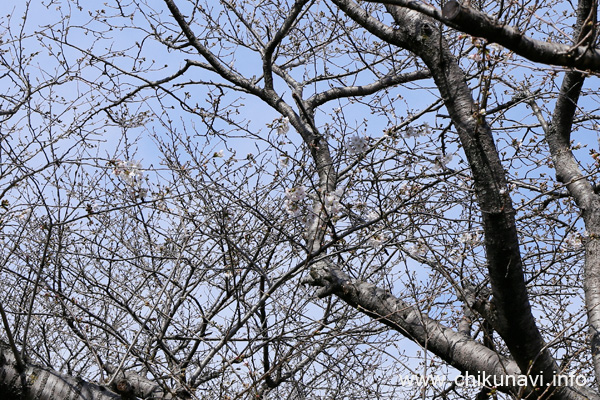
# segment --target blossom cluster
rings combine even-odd
[[[371,235],[367,242],[368,245],[376,249],[380,248],[387,239],[387,238],[384,234],[380,233],[373,233],[375,234]]]
[[[467,246],[472,247],[477,246],[480,242],[479,234],[476,232],[465,232],[459,236],[459,242],[466,245]]]
[[[118,176],[128,183],[133,186],[139,185],[140,181],[143,176],[141,169],[141,163],[138,161],[129,161],[117,160],[113,162],[115,166],[113,171],[114,175]]]
[[[340,199],[343,193],[343,189],[339,187],[336,191],[326,194],[324,200],[324,205],[325,209],[329,215],[335,215],[341,211],[341,207]]]
[[[407,138],[424,136],[430,134],[432,130],[428,123],[424,123],[419,127],[408,126],[405,131],[405,137]]]
[[[289,158],[286,154],[285,156],[283,156],[278,159],[279,167],[283,169],[287,168],[289,166],[290,162],[290,156]]]
[[[416,258],[420,257],[424,257],[428,252],[428,248],[424,242],[420,240],[413,244],[407,247],[405,247],[405,251],[412,257]]]
[[[291,216],[295,217],[301,214],[301,203],[306,197],[306,188],[302,185],[296,187],[289,189],[289,188],[285,190],[285,196],[284,207],[287,213]]]
[[[368,138],[357,135],[353,135],[355,136],[351,136],[347,142],[346,146],[348,150],[351,154],[362,154],[368,150]]]
[[[134,189],[135,196],[142,198],[147,194],[147,190],[141,187],[143,176],[141,162],[133,160],[129,161],[115,160],[110,162],[114,165],[113,174],[121,178]]]
[[[302,202],[306,199],[307,195],[305,186],[302,185],[286,189],[285,192],[284,208],[289,215],[295,217],[300,215],[302,210]],[[340,202],[340,199],[343,193],[343,188],[339,188],[333,192],[327,193],[323,196],[322,206],[329,216],[333,216],[337,214],[342,210],[342,206]]]
[[[284,118],[279,119],[279,124],[277,128],[277,133],[280,135],[285,135],[289,130],[289,118],[287,117],[282,117]]]
[[[578,249],[582,247],[583,245],[583,239],[581,235],[580,234],[576,234],[570,233],[565,239],[564,244],[567,248],[572,249]]]
[[[447,164],[451,162],[453,155],[451,154],[438,154],[435,158],[435,163],[433,167],[433,171],[438,171],[444,168]]]
[[[379,218],[380,217],[380,213],[374,210],[371,210],[367,215],[367,221],[373,221]]]

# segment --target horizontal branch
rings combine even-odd
[[[335,87],[311,97],[307,102],[311,108],[315,108],[331,100],[356,96],[364,96],[372,94],[389,87],[422,79],[431,78],[431,73],[427,70],[420,70],[412,72],[400,74],[393,71],[384,77],[370,84],[359,86]]]

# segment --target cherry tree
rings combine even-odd
[[[13,2],[12,11],[0,20],[2,76],[0,163],[2,278],[1,393],[13,398],[311,398],[528,398],[599,399],[600,355],[599,200],[596,179],[600,161],[596,76],[600,70],[600,54],[596,49],[596,2],[426,2],[401,0],[263,1],[108,0],[103,5],[67,1]]]

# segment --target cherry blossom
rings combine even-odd
[[[285,135],[289,130],[289,119],[288,117],[284,117],[279,120],[279,124],[277,128],[277,133],[280,135]]]
[[[356,135],[350,137],[347,143],[347,147],[348,151],[352,154],[362,154],[368,150],[368,138]]]

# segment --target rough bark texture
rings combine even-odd
[[[547,136],[556,170],[558,180],[566,185],[582,212],[588,236],[585,245],[586,250],[584,276],[584,287],[591,341],[592,354],[597,381],[600,376],[600,352],[598,348],[600,341],[600,199],[591,185],[582,174],[570,149],[570,126],[574,115],[574,111],[583,80],[582,76],[574,71],[566,74],[552,124]]]
[[[497,382],[512,382],[509,377],[515,377],[522,373],[514,360],[508,359],[467,336],[451,329],[428,317],[419,310],[395,297],[390,293],[372,284],[353,279],[337,267],[324,261],[314,264],[309,275],[303,282],[320,288],[317,293],[319,297],[334,295],[378,321],[391,327],[435,354],[459,370],[475,376],[495,376]],[[561,388],[557,397],[567,399],[600,399],[587,387]],[[496,388],[505,393],[532,395],[533,388],[525,389],[521,387],[501,385]],[[540,397],[548,393],[541,389],[533,396]]]
[[[546,135],[555,168],[558,181],[564,183],[577,204],[582,211],[588,237],[585,244],[586,252],[584,267],[584,287],[586,304],[591,337],[592,353],[597,380],[600,372],[600,361],[598,353],[598,346],[600,323],[600,272],[598,267],[600,262],[598,236],[600,232],[600,201],[592,186],[583,175],[570,148],[571,127],[584,78],[579,72],[567,72],[565,76],[552,120]]]
[[[573,46],[533,39],[515,27],[508,26],[504,23],[470,6],[462,4],[454,0],[446,2],[441,11],[424,2],[409,0],[370,0],[379,3],[399,6],[416,11],[443,23],[448,26],[477,37],[481,37],[492,43],[498,43],[522,57],[532,61],[552,65],[571,67],[585,70],[596,71],[600,70],[600,52],[586,43],[577,43]]]
[[[20,373],[16,367],[16,360],[8,346],[0,344],[0,397],[4,399],[45,400],[78,400],[89,399],[99,400],[122,399],[122,396],[112,392],[102,386],[85,381],[77,377],[61,374],[53,370],[28,363],[25,364],[25,370]]]
[[[582,173],[576,160],[571,150],[571,135],[573,123],[585,77],[582,73],[575,71],[568,71],[564,77],[551,122],[546,132],[546,136],[556,171],[557,180],[565,184],[569,192],[582,212],[588,236],[585,244],[584,287],[593,362],[597,382],[600,382],[600,241],[600,197],[596,194],[592,185]],[[585,41],[581,42],[579,38],[595,38],[595,33],[591,31],[595,28],[597,9],[597,2],[585,0],[578,3],[577,21],[573,34],[573,44],[587,44]]]
[[[600,67],[600,52],[585,45],[568,46],[562,44],[550,43],[530,38],[516,28],[508,26],[481,12],[471,7],[466,7],[454,0],[446,3],[442,10],[442,20],[464,32],[479,37],[485,37],[488,41],[497,43],[534,62],[593,70],[597,71]]]
[[[506,344],[523,373],[541,373],[547,383],[551,381],[558,367],[546,347],[533,317],[525,283],[513,207],[509,196],[505,174],[489,127],[485,121],[484,115],[473,100],[464,75],[458,64],[433,21],[417,12],[394,6],[387,6],[398,28],[391,30],[373,18],[351,1],[337,0],[337,4],[352,18],[372,33],[391,43],[411,51],[420,57],[427,65],[444,101],[468,159],[473,176],[485,234],[485,244],[489,275],[493,296],[493,303],[496,309],[496,318],[491,322]]]

